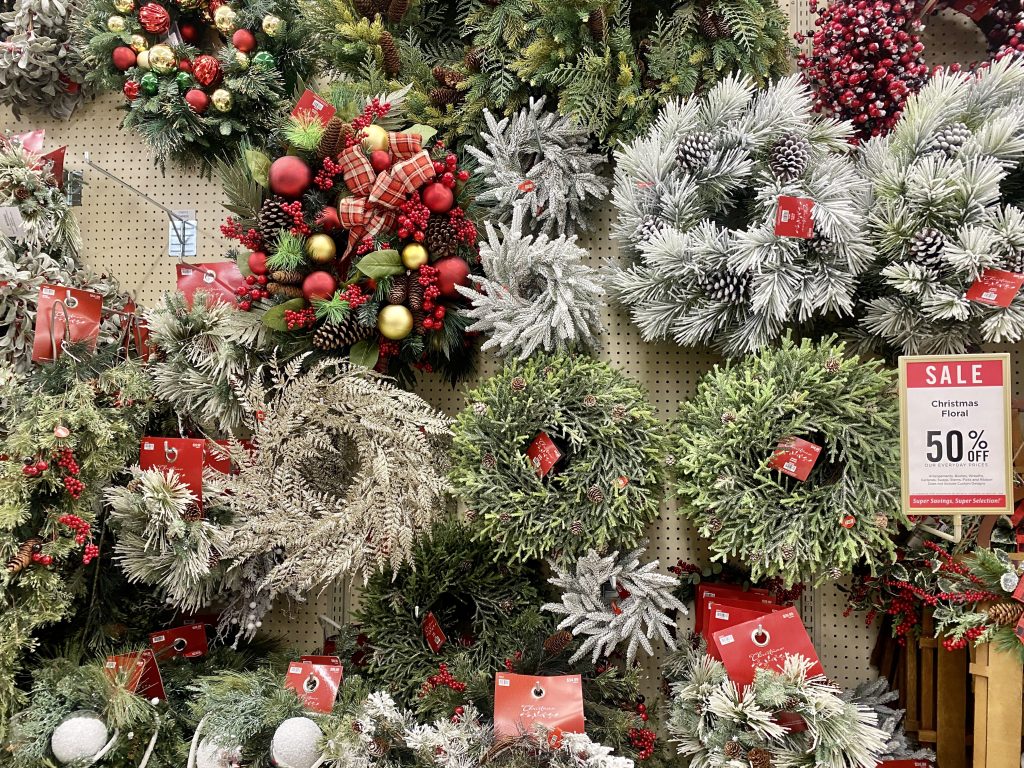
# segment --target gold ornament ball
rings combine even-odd
[[[161,44],[155,46],[149,50],[149,64],[153,71],[164,74],[176,69],[177,63],[175,56],[171,48],[166,45]]]
[[[219,31],[225,34],[230,34],[236,30],[236,12],[230,7],[225,5],[218,7],[214,15],[214,21],[215,25]]]
[[[330,236],[321,233],[312,235],[306,242],[305,247],[305,253],[310,259],[319,264],[324,264],[333,260],[336,255],[336,246],[334,241]]]
[[[138,53],[136,61],[136,65],[141,69],[146,70],[150,70],[150,52],[147,50],[143,50]]]
[[[240,51],[236,51],[235,56],[235,60],[237,65],[242,69],[248,69],[250,65],[250,57],[244,52]]]
[[[126,20],[121,16],[114,15],[108,18],[107,24],[107,28],[110,32],[119,33],[123,32],[126,28]]]
[[[271,14],[264,17],[262,21],[262,28],[265,34],[271,37],[276,37],[284,31],[287,23],[279,17]]]
[[[114,8],[120,13],[131,13],[134,9],[134,4],[133,0],[115,0],[113,4]]]
[[[362,140],[362,146],[368,151],[387,150],[389,146],[388,132],[378,125],[372,123],[364,129],[364,137]]]
[[[148,42],[144,36],[139,34],[133,34],[130,39],[130,46],[137,52],[141,52],[149,48]]]
[[[403,249],[401,253],[402,264],[408,269],[416,269],[427,263],[429,259],[429,254],[426,248],[422,245],[418,243],[409,243]]]
[[[221,88],[214,91],[211,98],[214,108],[221,112],[226,112],[230,111],[233,105],[233,96],[229,90]]]
[[[413,331],[414,320],[411,311],[403,305],[387,305],[378,313],[377,326],[381,334],[388,339],[397,341],[405,338]]]

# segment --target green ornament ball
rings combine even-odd
[[[275,66],[276,61],[273,55],[266,51],[260,51],[253,56],[251,60],[252,63],[264,66],[269,68]]]
[[[151,72],[148,72],[141,77],[140,83],[141,87],[144,92],[150,95],[155,94],[158,89],[159,81],[157,75]]]
[[[187,72],[179,72],[176,77],[176,81],[180,88],[185,89],[190,88],[193,83],[193,78],[191,74]]]

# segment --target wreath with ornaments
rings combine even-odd
[[[252,252],[238,261],[247,282],[237,290],[240,310],[261,313],[264,325],[293,334],[323,355],[348,355],[353,362],[409,382],[417,371],[437,371],[456,382],[473,368],[475,356],[466,301],[457,289],[468,286],[472,271],[478,268],[477,230],[469,215],[471,177],[458,156],[432,140],[435,130],[423,125],[402,128],[401,92],[352,103],[344,85],[338,85],[323,98],[307,90],[281,132],[285,143],[276,156],[248,149],[233,163],[220,166],[231,215],[221,229]]]
[[[931,69],[925,62],[925,45],[921,38],[926,26],[925,17],[947,10],[959,11],[975,22],[985,38],[990,59],[997,60],[1024,52],[1024,2],[1017,0],[844,0],[819,5],[818,0],[810,0],[811,11],[817,14],[810,50],[799,55],[798,64],[808,82],[815,90],[815,110],[852,122],[860,140],[887,134],[902,114],[908,96],[920,90],[927,80]],[[800,44],[807,40],[806,34],[798,33],[795,37]],[[961,64],[952,64],[950,70],[959,71]],[[985,66],[987,61],[970,65]]]
[[[87,81],[99,88],[123,92],[126,101],[124,127],[138,131],[154,151],[161,169],[170,163],[186,166],[204,166],[213,160],[230,156],[241,141],[262,145],[276,131],[295,83],[311,74],[315,60],[293,0],[233,0],[230,5],[220,0],[91,0],[79,30],[80,46],[91,69]]]

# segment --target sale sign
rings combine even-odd
[[[996,354],[933,356],[904,356],[899,359],[900,377],[901,451],[903,509],[909,514],[1011,514],[1013,506],[1010,387],[1010,355]]]

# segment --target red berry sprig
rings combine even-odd
[[[53,457],[56,461],[58,467],[59,467],[72,476],[77,476],[80,472],[80,467],[75,458],[73,451],[68,447],[54,453]]]
[[[246,249],[253,251],[259,251],[263,250],[263,240],[259,231],[253,228],[243,231],[238,224],[233,218],[228,217],[225,223],[221,225],[220,229],[223,236],[227,238],[238,240]]]
[[[631,728],[628,732],[628,736],[632,747],[636,750],[638,759],[643,760],[649,759],[653,754],[656,741],[656,736],[655,732],[647,728]]]
[[[391,106],[388,102],[381,103],[378,98],[374,98],[364,108],[361,114],[350,122],[351,129],[345,138],[345,148],[356,145],[362,141],[364,129],[372,123],[374,119],[382,118],[389,113]]]
[[[311,230],[305,221],[305,217],[301,200],[295,200],[289,203],[281,203],[279,207],[286,214],[292,218],[293,224],[290,230],[291,234],[298,236],[306,236],[310,234]]]
[[[446,663],[440,663],[438,673],[431,675],[423,685],[420,690],[419,697],[423,698],[432,691],[440,687],[446,687],[457,693],[463,693],[466,689],[466,683],[460,681],[455,678],[449,670]]]
[[[424,265],[419,268],[417,279],[420,285],[424,287],[423,311],[426,315],[422,322],[424,329],[428,331],[440,330],[443,326],[443,321],[446,314],[446,307],[436,302],[440,295],[440,290],[438,286],[439,272],[434,266]]]
[[[83,565],[89,565],[99,554],[99,547],[93,543],[89,543],[84,548],[82,560]]]
[[[316,321],[316,317],[315,310],[310,307],[298,311],[288,310],[284,311],[284,318],[286,326],[289,331],[305,329],[311,327]]]
[[[370,297],[369,293],[364,293],[362,289],[359,285],[353,283],[339,293],[340,298],[347,303],[351,309],[357,308],[368,301]]]
[[[45,460],[28,458],[25,462],[22,468],[23,475],[30,477],[37,477],[49,469],[49,464]]]
[[[266,287],[268,282],[268,277],[265,275],[247,275],[244,284],[237,287],[235,291],[235,297],[239,309],[243,311],[250,311],[254,302],[269,296],[269,292]]]
[[[322,166],[315,177],[314,182],[321,190],[328,191],[332,189],[335,183],[334,178],[342,174],[342,167],[330,157],[326,157],[323,161]]]
[[[44,554],[40,552],[33,552],[31,556],[32,562],[45,567],[52,565],[53,561],[52,556]]]
[[[421,201],[420,191],[416,190],[411,193],[405,202],[399,206],[398,225],[398,235],[402,240],[411,238],[417,242],[422,242],[425,238],[425,231],[431,214],[429,209]]]

